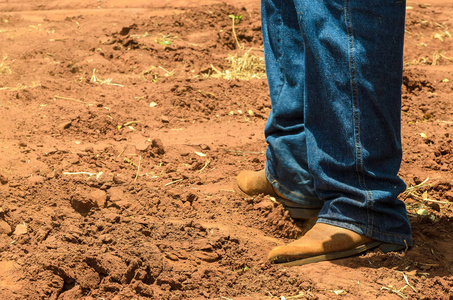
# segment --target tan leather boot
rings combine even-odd
[[[277,191],[267,179],[264,170],[258,171],[243,171],[238,174],[236,181],[236,186],[235,190],[246,195],[251,196],[262,194],[271,196],[283,205],[293,219],[307,219],[316,218],[320,210],[320,207],[312,208],[314,207],[308,207],[290,200]]]
[[[336,259],[351,256],[373,248],[380,247],[385,252],[404,250],[405,246],[384,243],[370,238],[347,229],[342,228],[322,223],[317,223],[301,238],[293,242],[283,246],[279,246],[271,250],[268,256],[270,263],[281,264],[287,266],[292,266],[303,265],[316,262]]]
[[[262,194],[268,195],[274,197],[279,197],[287,200],[284,196],[277,192],[269,182],[266,177],[264,169],[259,171],[243,171],[239,173],[236,180],[237,186],[241,192],[251,196]]]

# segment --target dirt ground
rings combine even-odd
[[[270,107],[266,80],[262,72],[262,43],[258,0],[244,1],[188,0],[136,1],[113,0],[29,1],[10,0],[0,2],[0,293],[0,299],[352,299],[453,299],[453,141],[453,0],[408,1],[402,113],[404,153],[401,175],[409,189],[400,197],[407,203],[416,245],[405,253],[383,254],[377,251],[356,257],[292,268],[273,266],[265,261],[270,248],[301,236],[303,231],[280,206],[263,196],[245,199],[233,191],[234,176],[242,169],[261,169],[265,163],[263,129]],[[234,78],[235,72],[228,58],[245,54],[255,58],[254,79]],[[238,50],[230,14],[243,19],[234,26],[236,37],[245,50]]]

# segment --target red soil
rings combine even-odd
[[[452,211],[453,191],[453,46],[451,34],[452,0],[408,3],[403,102],[403,129],[404,159],[401,175],[411,189],[401,196],[407,204],[414,232],[415,246],[405,253],[385,255],[376,251],[361,256],[299,267],[285,268],[268,264],[266,258],[269,249],[303,235],[303,231],[281,208],[266,197],[243,199],[232,190],[235,175],[242,169],[261,169],[264,165],[265,144],[263,129],[270,107],[266,79],[228,80],[209,76],[212,71],[229,68],[226,57],[237,52],[229,14],[242,15],[243,21],[235,26],[239,41],[262,57],[259,9],[259,1],[165,1],[96,1],[7,1],[0,4],[0,147],[0,299],[240,299],[362,299],[452,299],[453,281]]]

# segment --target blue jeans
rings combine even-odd
[[[380,241],[412,246],[411,229],[404,203],[396,197],[407,188],[398,175],[402,155],[400,130],[402,65],[405,13],[405,0],[262,0],[262,25],[266,65],[272,108],[265,130],[268,147],[266,154],[266,176],[277,190],[292,201],[311,207],[322,207],[317,221],[352,230]]]

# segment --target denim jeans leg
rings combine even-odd
[[[304,196],[288,198],[302,201],[308,199],[314,204],[324,203],[317,221],[352,230],[381,241],[412,246],[411,230],[404,203],[396,197],[405,189],[405,183],[397,176],[402,157],[400,127],[400,119],[405,0],[263,0],[263,30],[265,55],[272,105],[272,109],[265,131],[268,144],[266,171],[270,180],[285,195]]]
[[[402,68],[405,10],[405,1],[399,0],[294,0],[305,45],[305,126],[309,169],[314,179],[314,186],[317,194],[325,203],[317,221],[346,228],[384,242],[412,245],[411,229],[404,203],[396,197],[405,189],[405,184],[398,176],[402,155],[400,129]]]
[[[279,192],[292,201],[311,207],[322,207],[323,203],[316,195],[314,191],[313,178],[308,169],[306,141],[306,136],[304,128],[304,93],[303,95],[305,77],[304,62],[304,47],[294,5],[288,5],[287,1],[277,0],[262,0],[262,24],[265,58],[272,108],[265,130],[266,139],[268,143],[268,148],[266,154],[266,175],[269,181]]]

